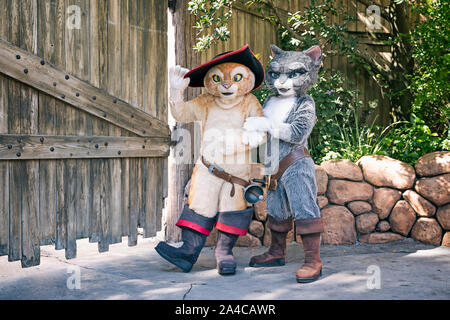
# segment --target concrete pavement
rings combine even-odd
[[[322,245],[323,275],[320,280],[309,284],[298,284],[295,280],[295,272],[303,259],[302,245],[295,243],[288,245],[287,266],[275,268],[251,268],[247,266],[250,256],[264,252],[266,248],[234,248],[238,264],[237,275],[224,277],[216,272],[213,248],[204,248],[198,262],[190,273],[184,273],[161,258],[153,249],[159,240],[139,238],[137,247],[128,247],[126,237],[121,244],[110,245],[110,252],[98,254],[96,244],[83,240],[77,240],[78,251],[76,259],[68,260],[64,259],[64,250],[55,251],[53,246],[41,246],[41,266],[25,269],[21,268],[20,262],[8,262],[6,256],[0,257],[0,299],[206,299],[341,299],[450,299],[450,248],[430,246],[411,239],[380,245],[359,244],[355,245]]]

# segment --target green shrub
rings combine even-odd
[[[411,117],[410,122],[405,122],[389,131],[386,136],[382,139],[380,149],[382,154],[386,155],[391,157],[408,163],[412,165],[416,162],[418,158],[424,154],[441,150],[449,150],[450,142],[449,137],[444,138],[439,136],[436,132],[432,132],[425,122],[414,114],[412,114]]]

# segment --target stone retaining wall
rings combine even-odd
[[[318,186],[318,201],[324,221],[325,229],[321,239],[324,244],[351,244],[357,241],[368,243],[383,243],[410,237],[428,244],[450,246],[450,152],[441,151],[423,155],[414,166],[385,156],[364,156],[356,164],[348,160],[337,160],[328,161],[316,166],[316,178]],[[250,224],[248,235],[239,237],[237,246],[251,246],[270,245],[270,231],[266,226],[267,214],[264,201],[256,204],[254,220]],[[218,232],[214,230],[207,240],[207,245],[214,245]],[[288,242],[301,241],[300,237],[295,237],[293,230],[288,236]]]

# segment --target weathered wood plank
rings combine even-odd
[[[76,257],[76,222],[78,207],[77,189],[78,179],[77,169],[78,169],[76,161],[72,160],[68,160],[65,165],[64,176],[64,186],[66,209],[66,236],[65,255],[66,259],[71,259]]]
[[[9,189],[10,193],[9,202],[9,244],[8,261],[16,261],[20,260],[22,255],[21,246],[21,208],[22,204],[21,183],[22,175],[21,177],[22,169],[20,166],[20,162],[16,161],[9,161]]]
[[[8,254],[9,234],[9,161],[0,161],[0,185],[3,186],[0,190],[0,256]],[[8,129],[8,80],[4,76],[0,75],[0,133],[7,133]],[[4,9],[4,3],[2,3],[0,9]]]
[[[137,230],[139,215],[139,205],[140,199],[138,190],[140,189],[139,172],[138,164],[140,160],[134,158],[129,160],[130,161],[129,172],[130,177],[129,178],[130,187],[129,189],[130,193],[129,198],[129,224],[128,245],[133,246],[137,245]]]
[[[109,159],[98,160],[99,164],[97,174],[99,175],[98,179],[102,182],[98,189],[93,192],[98,193],[100,206],[98,211],[99,227],[99,235],[98,248],[99,252],[104,252],[108,251],[111,238],[110,224],[111,202],[112,198],[111,191],[111,181],[110,172],[111,168]],[[108,90],[109,73],[108,48],[108,15],[109,5],[108,1],[98,1],[98,38],[99,44],[98,48],[99,66],[98,64],[99,70],[98,84],[100,89]],[[94,135],[110,135],[110,126],[106,123],[97,122],[94,126]]]
[[[158,198],[157,193],[159,190],[160,181],[157,180],[157,164],[156,160],[150,159],[144,159],[144,179],[145,183],[144,187],[145,193],[145,201],[144,206],[145,210],[143,227],[144,231],[144,237],[146,238],[151,237],[156,235],[156,214],[158,203]]]
[[[58,135],[48,135],[0,134],[0,160],[53,159],[101,158],[122,158],[145,157],[164,157],[169,155],[169,140],[165,138],[118,137],[116,136],[80,136]]]
[[[130,219],[130,172],[129,174],[130,166],[130,159],[121,159],[121,185],[122,189],[121,208],[122,217],[121,220],[122,232],[122,236],[128,236],[130,229],[129,225]]]
[[[57,209],[56,174],[56,161],[52,160],[40,160],[40,175],[39,200],[40,241],[41,245],[45,245],[54,244],[56,239],[56,215]],[[37,22],[38,26],[38,41],[37,45],[38,55],[44,59],[55,64],[61,64],[61,59],[57,55],[61,50],[61,43],[57,43],[57,34],[64,33],[64,26],[61,26],[61,22],[65,23],[64,16],[61,18],[57,11],[59,5],[49,0],[37,1],[37,6],[38,18]],[[44,134],[52,135],[56,133],[56,99],[40,91],[39,96],[39,133]]]
[[[129,80],[122,76],[122,71],[123,67],[122,62],[121,31],[121,26],[122,22],[121,17],[121,1],[109,0],[108,5],[108,74],[113,76],[108,77],[108,92],[115,96],[124,97],[122,93],[123,89],[123,81]],[[110,213],[110,243],[116,243],[121,242],[121,222],[122,212],[121,199],[122,195],[121,178],[121,159],[109,159],[110,165],[110,173],[109,171],[111,192],[110,203],[111,208]],[[121,129],[116,127],[111,127],[109,132],[111,136],[121,136]]]
[[[91,160],[91,172],[90,176],[91,186],[91,191],[92,197],[91,199],[92,203],[91,207],[92,209],[89,216],[89,242],[98,242],[100,237],[100,215],[101,205],[99,191],[101,190],[101,186],[100,175],[101,169],[100,167],[102,163],[101,160]]]
[[[136,20],[137,40],[136,52],[137,66],[137,105],[141,110],[145,111],[145,106],[144,95],[148,89],[144,87],[144,72],[140,72],[140,70],[145,70],[145,61],[144,52],[145,44],[144,46],[145,32],[145,18],[146,14],[143,3],[147,1],[140,0],[136,0],[137,14]]]
[[[170,131],[167,125],[163,122],[158,120],[141,110],[123,101],[112,96],[102,89],[93,86],[79,79],[72,75],[68,75],[68,80],[65,72],[48,63],[41,65],[41,59],[3,40],[0,40],[0,71],[7,75],[31,86],[71,105],[130,131],[140,136],[168,136]],[[104,65],[102,64],[99,70],[104,70]],[[16,59],[16,55],[20,55],[20,59]],[[79,92],[79,96],[75,95]]]
[[[21,261],[22,267],[28,267],[35,266],[40,264],[40,252],[39,229],[39,175],[37,161],[28,161],[26,162],[21,162],[22,172],[21,180],[22,184],[22,254]]]
[[[65,229],[65,255],[66,259],[71,259],[76,257],[76,222],[77,212],[79,208],[79,199],[76,192],[78,183],[78,168],[77,160],[73,159],[64,160],[64,196],[66,220]],[[78,113],[73,107],[61,106],[64,108],[60,110],[61,115],[65,117],[61,124],[64,126],[63,133],[72,135],[77,133],[78,129],[78,124],[77,117]]]
[[[130,26],[129,33],[129,64],[128,69],[130,73],[129,81],[128,82],[130,90],[130,103],[134,105],[138,105],[138,94],[139,96],[138,87],[138,76],[140,73],[138,69],[137,57],[138,45],[138,36],[137,13],[137,1],[129,0],[129,22]]]
[[[7,39],[9,39],[9,1],[0,1],[0,38]]]
[[[9,222],[9,246],[8,261],[16,261],[21,259],[21,215],[22,211],[21,190],[21,172],[20,163],[12,160],[9,164],[10,189]],[[8,133],[20,133],[20,120],[21,116],[20,109],[20,83],[9,78],[8,89]],[[17,1],[8,1],[9,25],[8,40],[15,45],[20,46],[19,5]]]
[[[88,237],[89,226],[90,200],[91,195],[88,191],[90,182],[90,160],[80,159],[76,161],[76,170],[72,171],[75,176],[73,178],[77,182],[74,190],[68,188],[69,195],[72,191],[74,202],[72,212],[70,209],[71,202],[69,199],[68,216],[68,246],[65,254],[74,257],[75,238],[79,238]],[[65,41],[66,51],[73,53],[66,56],[66,71],[85,81],[90,81],[90,63],[89,50],[90,42],[89,19],[89,0],[66,0],[66,9],[71,5],[76,5],[81,9],[80,29],[73,29],[67,28],[65,35]],[[81,136],[92,135],[91,124],[91,116],[84,112],[77,112],[73,117],[71,134],[76,134]],[[69,239],[71,244],[69,247]]]
[[[100,191],[100,203],[99,226],[100,224],[99,233],[99,237],[98,248],[99,252],[105,252],[109,250],[109,245],[111,241],[110,218],[110,214],[112,209],[111,204],[111,178],[109,174],[110,172],[110,162],[107,160],[99,160],[100,165],[99,168],[99,177],[98,177],[101,182]]]
[[[9,236],[9,177],[8,162],[2,161],[0,164],[0,182],[4,187],[0,189],[0,256],[8,254]]]
[[[121,71],[121,77],[123,80],[121,91],[121,97],[129,103],[131,103],[130,96],[130,75],[131,75],[129,66],[130,46],[130,30],[129,7],[129,0],[121,0],[120,3],[120,12],[121,16],[120,18],[121,24],[120,22],[121,55],[121,62],[122,66]]]
[[[57,201],[56,224],[56,234],[55,249],[60,250],[66,248],[67,240],[67,205],[66,182],[67,176],[66,171],[67,161],[58,159],[56,162],[56,185]],[[67,123],[69,110],[63,103],[57,100],[56,103],[56,117],[55,124],[56,132],[59,136],[65,134],[69,125]]]
[[[21,181],[22,185],[22,211],[21,215],[22,239],[21,238],[22,254],[21,261],[22,267],[30,267],[40,264],[39,217],[39,161],[33,160],[20,162],[22,173]],[[20,103],[21,113],[21,132],[26,133],[37,133],[38,115],[38,93],[34,90],[24,85],[21,85],[21,99]]]

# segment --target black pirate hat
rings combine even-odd
[[[230,51],[222,53],[218,55],[211,60],[193,69],[187,73],[184,78],[190,77],[190,87],[204,87],[204,78],[209,70],[214,66],[224,63],[229,62],[234,62],[239,63],[246,66],[254,73],[255,77],[255,84],[253,90],[255,90],[263,83],[265,74],[263,67],[260,61],[256,58],[247,44],[243,47],[235,51]]]

